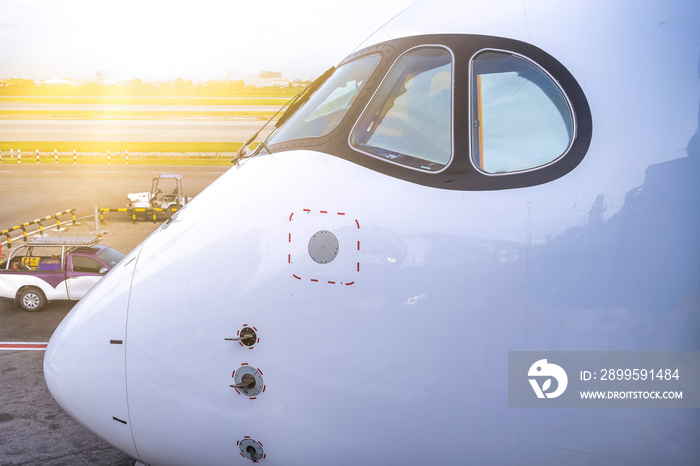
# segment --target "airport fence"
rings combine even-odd
[[[103,152],[97,151],[80,152],[76,150],[68,151],[60,151],[56,149],[52,151],[9,149],[0,151],[0,164],[20,164],[24,165],[51,164],[71,164],[75,165],[86,164],[127,165],[137,163],[148,163],[164,159],[175,161],[224,162],[228,163],[236,152],[160,152],[152,151],[146,152],[114,151],[108,150]]]

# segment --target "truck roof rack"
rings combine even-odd
[[[100,238],[96,235],[60,235],[58,236],[46,236],[34,238],[26,243],[29,246],[62,246],[85,247],[93,246],[99,242]]]

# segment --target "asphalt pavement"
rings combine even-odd
[[[42,368],[44,351],[0,351],[0,462],[3,466],[16,465],[44,465],[53,466],[104,465],[125,466],[134,464],[133,460],[123,453],[107,444],[86,430],[63,411],[50,395],[44,381]],[[0,313],[5,314],[4,308]]]
[[[96,205],[101,208],[126,208],[126,197],[128,193],[150,191],[153,175],[163,173],[175,173],[183,175],[183,192],[192,198],[231,167],[225,166],[180,166],[118,165],[11,164],[3,163],[0,167],[0,231],[22,223],[45,217],[55,213],[75,208],[78,218],[93,214]],[[62,224],[71,217],[65,216],[60,219]],[[46,227],[52,222],[44,222]],[[39,226],[32,226],[31,231]]]

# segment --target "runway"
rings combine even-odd
[[[167,120],[78,120],[28,119],[0,119],[0,141],[62,141],[115,142],[245,142],[264,125],[264,121],[254,120],[250,121],[230,120],[171,119]],[[269,127],[261,133],[260,138],[264,137],[273,129]]]
[[[190,112],[194,113],[209,112],[276,112],[280,106],[260,105],[145,105],[129,104],[125,105],[121,104],[57,104],[35,103],[5,102],[0,102],[0,111],[25,112],[73,112],[77,111],[88,112],[136,112],[140,113],[151,112],[158,114],[165,114],[175,112]]]

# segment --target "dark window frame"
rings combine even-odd
[[[522,41],[491,36],[464,34],[439,34],[408,37],[392,40],[363,49],[347,57],[339,66],[362,56],[378,53],[382,54],[382,59],[372,75],[337,128],[323,137],[292,140],[267,146],[272,153],[305,149],[330,154],[366,168],[395,178],[420,185],[443,189],[469,191],[481,191],[511,189],[538,185],[553,181],[572,171],[584,158],[591,141],[593,128],[591,113],[585,94],[576,80],[563,64],[540,48]],[[485,49],[499,50],[521,56],[535,64],[552,78],[570,102],[576,127],[574,139],[567,153],[547,165],[531,170],[494,175],[485,173],[477,169],[472,162],[470,109],[471,73],[469,64],[473,57]],[[454,58],[453,77],[453,159],[441,172],[429,172],[416,170],[365,154],[350,145],[350,134],[381,83],[398,58],[407,51],[422,46],[442,46],[450,50]]]

